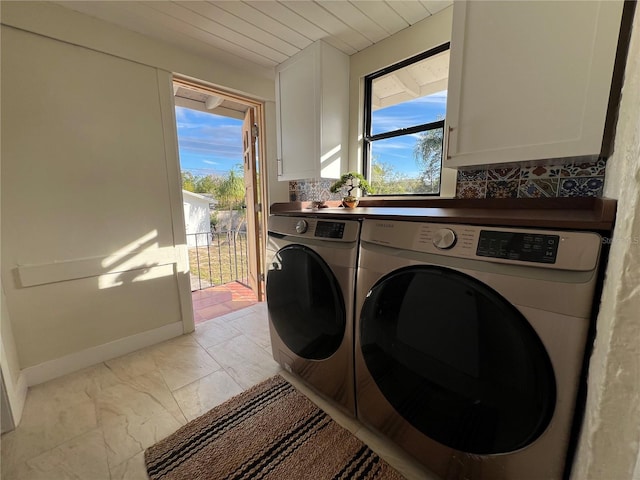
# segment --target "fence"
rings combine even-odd
[[[246,284],[248,275],[247,258],[247,241],[246,232],[223,231],[219,232],[212,231],[187,234],[188,244],[195,245],[188,248],[191,277],[191,290],[198,290],[235,281]]]

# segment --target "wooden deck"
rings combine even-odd
[[[239,282],[232,282],[226,284],[192,292],[192,297],[194,312],[194,320],[196,325],[203,322],[255,304],[258,300],[252,290]]]

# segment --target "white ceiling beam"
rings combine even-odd
[[[422,86],[420,90],[420,96],[426,96],[431,95],[435,93],[443,91],[448,89],[448,79],[444,78],[430,83]]]
[[[382,104],[381,98],[374,93],[372,93],[371,103],[372,109],[376,109],[381,108]]]
[[[420,86],[406,69],[400,69],[393,75],[396,79],[402,86],[405,92],[407,92],[411,96],[415,98],[420,97]]]

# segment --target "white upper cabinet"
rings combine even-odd
[[[321,41],[317,41],[276,68],[276,106],[277,124],[278,180],[291,180],[315,178],[339,178],[347,163],[349,63],[349,57],[331,46]]]
[[[447,113],[446,166],[452,167],[600,155],[623,6],[623,1],[456,1],[454,3]]]

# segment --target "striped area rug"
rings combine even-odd
[[[151,480],[201,479],[214,480],[268,479],[279,480],[325,479],[398,480],[404,478],[348,431],[340,426],[284,379],[278,375],[242,393],[187,424],[170,436],[145,451],[146,469]]]

